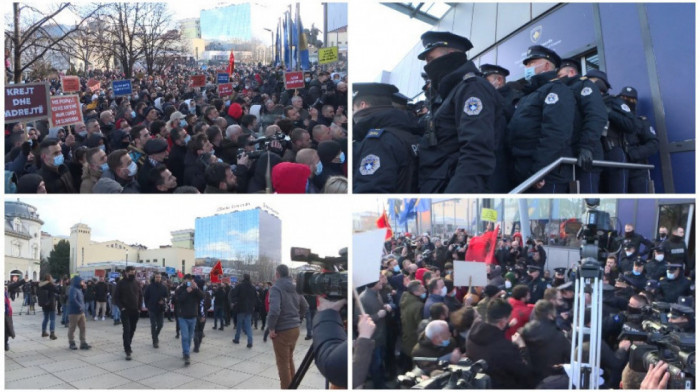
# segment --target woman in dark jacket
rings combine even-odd
[[[52,275],[47,274],[42,282],[39,283],[38,288],[41,292],[39,295],[40,298],[46,298],[46,302],[42,304],[41,303],[44,314],[42,325],[42,337],[50,336],[51,340],[56,340],[55,329],[56,305],[56,298],[60,291],[59,287],[53,283]],[[46,331],[46,327],[49,322],[50,335]]]

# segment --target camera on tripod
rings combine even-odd
[[[584,199],[587,208],[584,217],[584,221],[578,236],[582,241],[580,252],[581,256],[581,260],[593,259],[601,263],[605,263],[605,259],[610,251],[609,250],[615,242],[618,233],[612,229],[610,222],[610,213],[596,209],[600,204],[600,199]]]
[[[291,247],[291,261],[305,262],[319,267],[322,271],[303,271],[298,273],[296,286],[298,294],[307,295],[321,295],[330,300],[337,300],[347,298],[347,285],[348,281],[347,268],[348,261],[347,254],[347,248],[344,248],[339,251],[339,257],[326,257],[322,258],[307,248]]]
[[[486,374],[487,364],[484,360],[479,360],[474,362],[467,358],[463,358],[456,364],[451,364],[447,361],[441,360],[438,358],[414,358],[414,361],[427,362],[438,362],[438,369],[443,372],[425,380],[421,376],[425,373],[418,368],[399,376],[398,379],[401,389],[491,389],[491,381],[490,376]]]
[[[667,389],[694,389],[695,383],[695,337],[693,333],[671,332],[665,335],[656,332],[648,333],[646,343],[632,345],[630,349],[629,365],[632,370],[646,373],[650,365],[655,365],[661,360],[667,363],[670,376]]]

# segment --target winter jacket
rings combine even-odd
[[[438,294],[429,294],[427,299],[424,305],[422,314],[423,318],[430,318],[430,308],[433,304],[438,303],[444,303],[444,297]]]
[[[404,354],[409,355],[418,341],[417,327],[422,318],[423,303],[420,298],[409,292],[405,291],[400,299],[401,321],[402,329],[401,350]]]
[[[524,340],[530,352],[533,366],[536,378],[539,381],[552,374],[552,365],[566,363],[570,362],[571,343],[557,327],[555,321],[547,319],[548,320],[534,320],[527,323],[519,332]]]
[[[308,305],[305,299],[301,295],[296,292],[296,289],[291,277],[284,277],[278,279],[269,291],[269,309],[267,323],[269,330],[279,332],[299,327],[301,320],[307,311]]]
[[[457,344],[454,338],[450,338],[450,342],[447,347],[437,346],[422,332],[417,343],[414,347],[411,353],[411,357],[439,358],[451,354],[454,349],[457,348]],[[417,361],[415,365],[425,372],[428,373],[438,369],[439,365],[435,362],[423,362]]]
[[[82,279],[80,276],[74,276],[71,281],[71,286],[69,291],[68,302],[69,315],[75,315],[79,314],[84,313],[85,309],[85,305],[84,298],[81,285]]]
[[[98,282],[96,283],[94,288],[95,294],[95,301],[100,302],[107,302],[108,287],[107,283],[103,281],[104,282]]]
[[[176,291],[175,295],[177,299],[178,316],[187,319],[196,318],[199,311],[198,309],[201,304],[201,302],[204,298],[204,294],[199,288],[195,288],[190,292],[188,292],[186,284],[182,284]]]
[[[142,292],[139,283],[135,280],[137,279],[131,280],[127,278],[119,281],[115,289],[113,300],[115,305],[122,310],[126,309],[128,311],[140,311],[143,300]]]
[[[511,305],[512,309],[509,320],[516,319],[517,323],[506,330],[505,334],[505,338],[510,341],[511,337],[522,327],[530,320],[530,315],[535,305],[527,304],[524,302],[511,297],[507,299],[508,303]]]
[[[161,283],[156,283],[153,279],[150,284],[146,288],[144,292],[144,300],[147,308],[149,312],[156,313],[165,311],[165,304],[169,296],[169,292],[167,288]],[[159,303],[160,300],[163,303]]]
[[[234,288],[232,295],[238,305],[237,309],[238,313],[254,313],[257,300],[257,293],[254,287],[249,280],[244,280]]]
[[[45,312],[56,311],[56,300],[57,296],[60,291],[59,287],[53,284],[53,282],[47,281],[41,281],[38,286],[39,286],[39,290],[44,290],[48,291],[48,296],[49,302],[47,306],[42,306],[42,310]]]

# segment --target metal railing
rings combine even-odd
[[[517,194],[522,193],[544,178],[545,176],[558,167],[563,164],[570,164],[575,166],[577,162],[577,158],[561,157],[560,158],[541,169],[509,192],[509,194]],[[654,169],[654,165],[629,163],[625,163],[610,161],[592,160],[592,167],[622,168],[620,169],[645,169],[649,170]]]

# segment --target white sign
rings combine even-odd
[[[486,286],[488,283],[486,263],[482,262],[453,261],[454,273],[454,286],[477,287]],[[471,277],[471,283],[469,282]]]
[[[386,233],[386,228],[364,232],[353,235],[353,257],[352,271],[353,281],[353,287],[357,288],[379,280],[381,266],[381,262]]]

